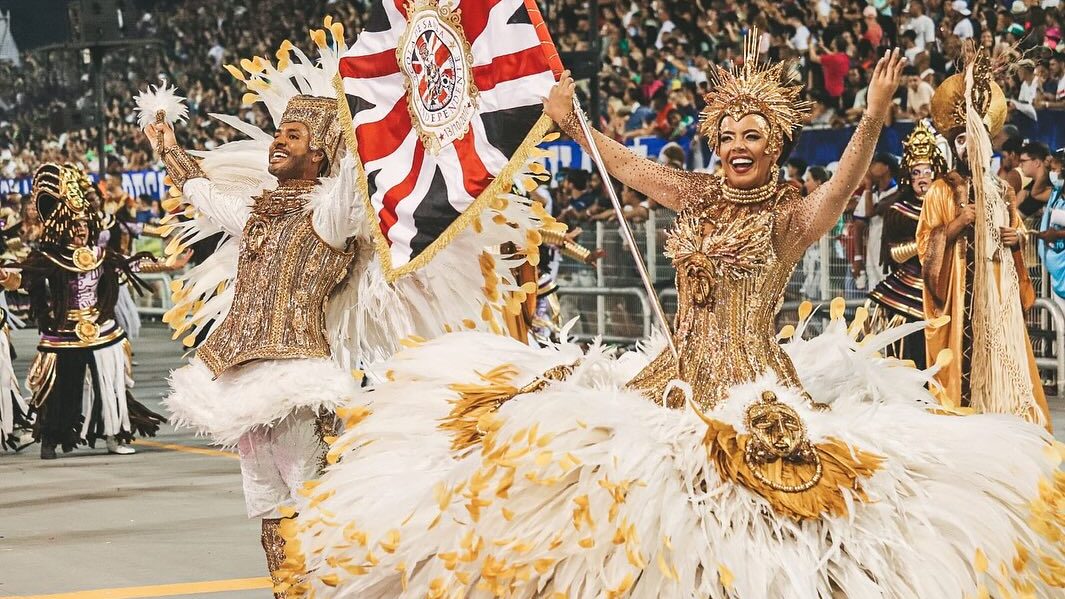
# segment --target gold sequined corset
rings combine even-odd
[[[198,356],[216,377],[234,366],[260,359],[324,358],[330,357],[330,348],[325,334],[324,319],[325,302],[336,285],[345,278],[354,254],[333,249],[314,231],[311,214],[304,209],[306,189],[281,189],[257,199],[250,218],[243,229],[233,304],[227,316],[198,350]]]
[[[676,377],[692,385],[695,400],[705,411],[724,398],[730,386],[752,381],[771,368],[785,384],[799,386],[793,365],[776,340],[774,317],[783,299],[784,290],[797,261],[779,258],[786,226],[779,226],[776,208],[787,201],[801,201],[791,186],[780,186],[771,199],[756,205],[733,203],[721,197],[719,185],[714,185],[703,199],[687,202],[667,240],[666,253],[675,266],[678,302],[674,336],[680,358],[679,374],[673,354],[667,349],[630,382],[629,386],[643,391],[656,401],[661,401],[667,383]],[[674,392],[667,403],[672,407],[680,407],[684,397]]]

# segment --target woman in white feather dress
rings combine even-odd
[[[573,345],[539,349],[487,334],[457,333],[404,350],[378,369],[372,406],[340,411],[349,428],[332,446],[326,475],[304,487],[298,516],[282,523],[287,555],[280,590],[299,597],[738,597],[748,599],[838,597],[1059,597],[1064,581],[1065,478],[1058,469],[1062,447],[1038,427],[1009,416],[944,414],[924,388],[931,374],[879,356],[876,350],[913,327],[856,343],[835,305],[828,331],[807,342],[800,331],[781,346],[772,324],[792,270],[807,246],[832,227],[870,160],[904,62],[897,52],[879,61],[869,91],[869,107],[841,161],[840,174],[806,200],[775,178],[778,163],[806,109],[783,65],[759,66],[752,48],[738,71],[717,71],[702,127],[724,164],[724,177],[675,171],[636,157],[596,132],[608,169],[622,181],[680,212],[666,248],[678,272],[677,354],[632,352],[615,358],[598,345],[583,353]],[[544,105],[550,117],[585,145],[570,111],[573,83],[566,75]]]

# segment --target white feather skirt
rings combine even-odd
[[[139,337],[139,333],[141,326],[141,319],[136,304],[133,299],[128,285],[120,285],[115,310],[115,320],[126,333],[129,339],[135,339]]]
[[[21,394],[19,382],[13,368],[9,335],[4,331],[0,331],[0,452],[14,431],[15,423],[18,416],[25,417],[29,414],[29,408],[25,399]]]
[[[170,394],[163,400],[174,425],[193,428],[199,434],[209,436],[216,444],[228,447],[235,446],[243,434],[255,428],[271,426],[301,408],[333,411],[339,406],[356,404],[362,396],[358,380],[331,360],[317,359],[264,360],[231,369],[215,380],[208,368],[199,359],[193,358],[189,364],[170,373]]]
[[[708,416],[743,431],[743,410],[769,388],[801,415],[813,443],[832,437],[884,460],[862,484],[866,498],[845,491],[846,515],[797,520],[778,515],[764,497],[721,476],[707,456],[705,423],[691,410],[668,410],[623,386],[648,360],[637,352],[614,358],[595,345],[566,380],[509,400],[485,423],[494,441],[454,452],[451,435],[439,426],[459,394],[447,385],[477,383],[478,375],[507,362],[518,370],[513,384],[519,387],[554,365],[573,364],[581,353],[572,346],[537,350],[500,337],[472,333],[446,336],[400,353],[382,368],[388,381],[376,387],[371,408],[342,411],[353,426],[333,444],[332,455],[341,459],[308,488],[288,537],[295,590],[319,597],[556,597],[871,598],[1001,596],[1061,597],[1056,585],[1065,584],[1065,502],[1060,447],[1042,429],[1006,415],[944,416],[927,411],[931,398],[921,386],[931,374],[903,367],[856,343],[837,322],[821,337],[786,345],[816,400],[833,404],[829,412],[813,412],[797,394],[769,377],[737,388]]]

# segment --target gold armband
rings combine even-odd
[[[910,242],[893,245],[890,250],[890,254],[893,261],[897,263],[903,263],[918,255],[918,250],[916,241],[912,241]]]
[[[148,274],[167,272],[177,270],[177,268],[166,265],[165,261],[159,260],[149,260],[145,259],[140,262],[137,267],[137,271],[141,273]]]
[[[182,189],[187,181],[196,178],[203,178],[207,177],[197,162],[194,158],[177,145],[162,149],[162,157],[167,173],[176,188]]]
[[[545,228],[540,230],[541,235],[543,242],[549,245],[561,246],[566,243],[565,233],[557,230]]]
[[[591,254],[590,250],[580,245],[573,242],[567,241],[562,246],[562,252],[564,256],[586,263]]]
[[[590,250],[566,238],[565,233],[560,231],[549,229],[541,229],[541,235],[544,243],[561,248],[563,256],[583,262],[587,261],[591,254]]]

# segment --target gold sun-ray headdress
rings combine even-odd
[[[758,58],[758,31],[752,29],[744,40],[742,65],[728,69],[715,67],[710,74],[710,90],[705,97],[707,104],[701,114],[700,132],[707,137],[711,146],[717,146],[721,121],[726,115],[738,120],[749,114],[760,115],[766,122],[770,142],[766,154],[776,153],[783,145],[784,141],[792,139],[794,129],[802,124],[812,108],[812,103],[800,99],[802,86],[795,80],[787,60],[771,64],[760,64]]]

